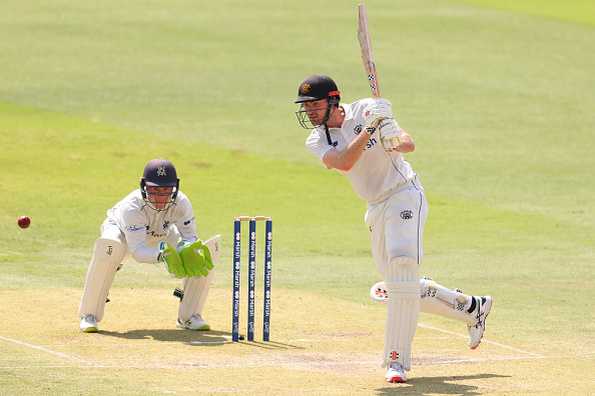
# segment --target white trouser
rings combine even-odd
[[[365,217],[365,221],[371,232],[371,242],[372,254],[378,270],[384,276],[386,272],[385,267],[396,257],[408,257],[413,259],[420,265],[423,255],[423,235],[424,227],[428,214],[428,207],[423,190],[419,181],[409,183],[382,202],[369,205]]]
[[[428,209],[423,190],[416,182],[411,182],[399,189],[384,201],[369,205],[365,220],[371,232],[372,253],[378,269],[384,278],[389,296],[385,332],[383,366],[397,362],[407,371],[411,367],[411,346],[415,332],[420,308],[419,278],[418,271],[423,254],[422,237]]]

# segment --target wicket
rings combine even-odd
[[[241,225],[242,221],[249,221],[249,227],[248,272],[248,300],[247,341],[254,341],[255,309],[256,267],[256,221],[265,221],[265,237],[264,264],[263,273],[264,271],[263,326],[263,341],[269,341],[270,337],[271,284],[272,262],[272,221],[271,217],[263,216],[238,216],[234,221],[233,265],[232,322],[232,342],[239,342],[239,336],[240,298],[241,260]]]

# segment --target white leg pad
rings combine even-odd
[[[183,322],[189,320],[192,315],[197,314],[201,315],[207,298],[211,283],[214,281],[214,272],[212,269],[206,277],[197,277],[185,278],[183,282],[184,296],[180,303],[178,317]],[[219,262],[221,247],[220,249],[220,235],[216,235],[203,243],[209,248],[214,265]]]
[[[197,314],[201,315],[206,301],[211,284],[214,278],[214,271],[210,271],[206,277],[195,277],[185,278],[183,282],[184,296],[180,303],[178,316],[179,320],[183,322],[189,320],[193,314]]]
[[[411,347],[417,324],[420,307],[420,290],[418,274],[418,265],[416,260],[408,257],[397,257],[392,260],[386,269],[385,280],[389,297],[387,307],[387,318],[385,330],[384,361],[384,366],[394,362],[400,363],[405,370],[409,370],[411,366]]]
[[[79,309],[79,316],[83,317],[90,314],[94,315],[98,323],[102,320],[107,296],[117,270],[125,256],[126,252],[126,246],[120,242],[112,239],[98,238],[95,243],[93,254],[86,276],[84,290]]]
[[[220,243],[221,235],[218,234],[214,236],[205,241],[204,244],[208,247],[214,264],[218,264],[219,262],[221,252],[221,248]]]
[[[477,321],[476,317],[465,309],[469,304],[471,297],[455,290],[449,289],[429,279],[420,279],[421,295],[421,311],[425,313],[430,313],[465,322],[473,326]]]

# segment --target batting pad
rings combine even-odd
[[[453,319],[466,322],[467,324],[474,325],[477,321],[475,315],[468,313],[465,308],[469,305],[470,297],[456,290],[449,289],[429,279],[420,279],[421,295],[421,308],[422,312],[435,314],[447,317]]]
[[[212,269],[206,277],[197,277],[185,278],[183,282],[184,296],[180,303],[178,317],[182,322],[189,320],[192,315],[197,314],[201,315],[209,292],[210,286],[214,279],[214,272]],[[209,248],[214,265],[218,263],[220,255],[220,235],[216,235],[203,243]]]
[[[387,305],[387,318],[385,330],[384,366],[396,361],[406,370],[410,370],[411,364],[411,347],[417,326],[418,317],[420,309],[420,286],[418,276],[418,266],[416,260],[406,257],[397,257],[390,262],[386,269],[385,280],[389,297]]]
[[[93,254],[86,276],[85,286],[79,309],[79,316],[83,317],[90,314],[95,316],[97,322],[102,321],[107,296],[118,267],[121,263],[126,253],[126,246],[120,242],[112,239],[98,238],[95,243]]]

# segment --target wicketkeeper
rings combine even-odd
[[[129,254],[139,263],[164,263],[167,269],[174,277],[182,279],[184,294],[179,306],[177,323],[177,327],[193,330],[210,330],[209,324],[203,319],[202,314],[214,273],[212,265],[218,261],[220,252],[218,235],[205,242],[198,239],[196,229],[196,221],[190,200],[179,189],[180,184],[175,167],[170,161],[162,159],[153,159],[145,166],[139,189],[134,190],[107,212],[107,217],[101,227],[101,236],[95,242],[93,254],[87,273],[84,290],[79,310],[80,320],[80,329],[84,332],[98,332],[98,324],[103,318],[106,300],[116,272],[121,268],[125,257]]]
[[[492,300],[491,296],[468,296],[457,290],[451,290],[428,279],[420,279],[419,268],[423,254],[422,238],[428,207],[423,188],[417,175],[408,162],[404,160],[403,154],[414,151],[415,145],[410,135],[399,126],[393,114],[391,103],[384,99],[362,99],[350,104],[340,104],[340,93],[334,81],[328,76],[316,75],[307,78],[299,85],[296,103],[301,105],[296,113],[300,126],[312,130],[305,144],[328,169],[335,169],[347,177],[356,193],[368,203],[365,220],[371,232],[372,254],[384,281],[381,286],[388,293],[383,362],[387,370],[385,378],[389,382],[406,382],[406,372],[411,366],[411,345],[416,330],[419,311],[430,312],[466,322],[469,333],[469,346],[473,349],[479,345],[485,329],[485,319],[491,310]]]

